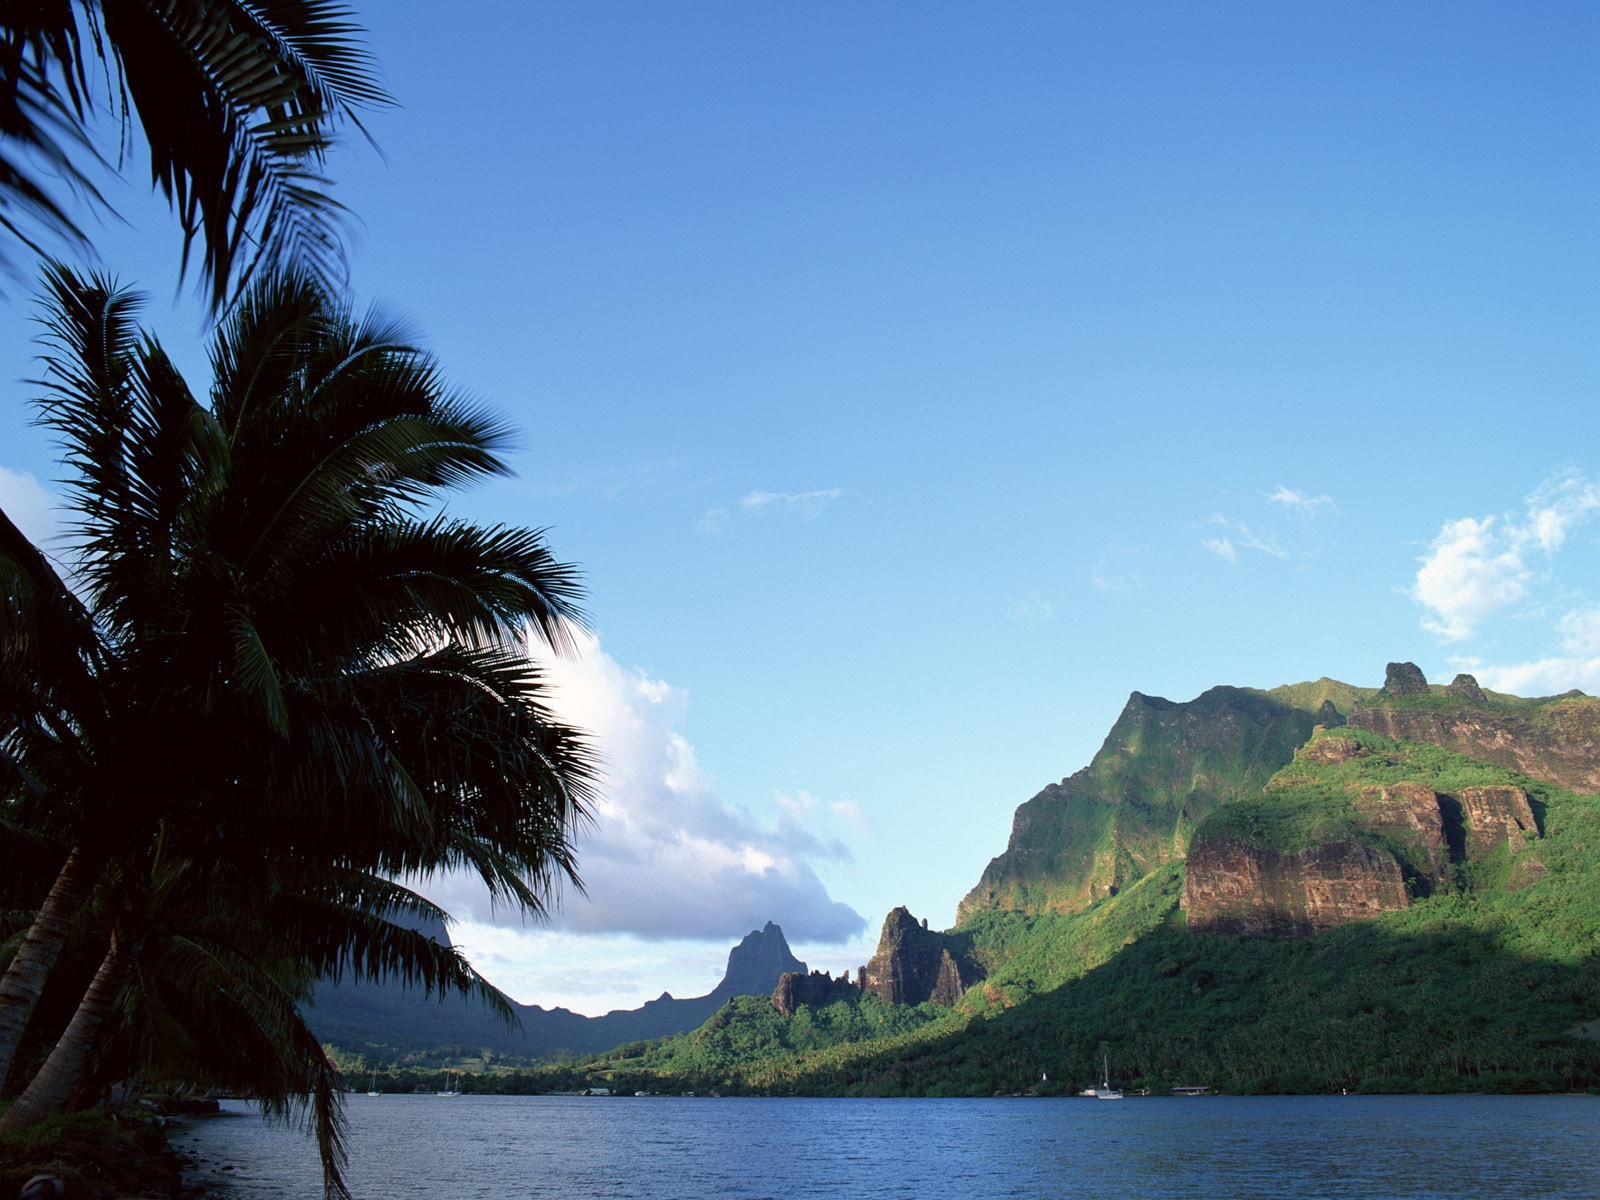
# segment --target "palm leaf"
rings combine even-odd
[[[33,0],[10,8],[0,28],[0,226],[34,248],[33,227],[81,247],[86,241],[56,192],[55,180],[97,204],[103,204],[86,171],[106,165],[89,140],[89,124],[97,109],[91,64],[99,66],[110,84],[105,107],[119,121],[122,145],[131,148],[136,119],[148,149],[152,183],[168,200],[182,223],[184,271],[198,249],[202,282],[215,309],[255,275],[294,265],[335,286],[344,279],[343,208],[333,199],[321,168],[339,130],[347,124],[363,132],[358,111],[389,105],[345,6],[318,0]]]

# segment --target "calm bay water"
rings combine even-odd
[[[1268,1097],[1175,1099],[913,1100],[368,1096],[349,1097],[352,1188],[361,1200],[548,1197],[569,1200],[812,1200],[820,1197],[1063,1200],[1089,1194],[1258,1200],[1493,1200],[1600,1197],[1600,1099],[1589,1097]],[[228,1104],[229,1116],[191,1121],[173,1140],[203,1160],[195,1174],[213,1195],[238,1200],[308,1200],[321,1194],[313,1147],[300,1133],[266,1125],[244,1104]]]

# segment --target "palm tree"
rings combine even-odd
[[[129,1077],[250,1091],[270,1118],[303,1119],[317,1139],[328,1195],[348,1197],[342,1177],[344,1157],[341,1081],[298,1008],[316,978],[397,979],[435,993],[451,990],[477,996],[510,1021],[510,1004],[453,950],[387,918],[400,914],[444,919],[440,909],[401,886],[354,871],[325,872],[291,885],[295,868],[254,856],[254,862],[184,854],[164,830],[140,880],[119,879],[115,908],[98,915],[111,931],[112,946],[37,1075],[5,1116],[6,1128],[21,1128],[98,1093],[106,1082]]]
[[[106,282],[54,267],[49,274],[44,420],[62,437],[78,523],[72,577],[82,603],[31,547],[0,544],[0,579],[12,580],[0,674],[6,819],[66,846],[62,875],[85,874],[117,919],[78,1034],[4,1119],[11,1128],[70,1102],[107,1007],[161,938],[163,906],[139,903],[168,861],[225,865],[276,902],[325,897],[333,879],[405,877],[454,866],[474,870],[497,898],[538,913],[561,880],[577,881],[570,839],[584,812],[595,769],[586,742],[544,706],[544,681],[522,641],[562,650],[579,620],[577,573],[553,559],[537,531],[466,524],[425,510],[444,491],[503,470],[504,427],[446,390],[433,363],[393,323],[356,317],[305,277],[262,277],[215,336],[210,404],[198,403],[153,339],[139,336],[135,299]],[[290,961],[319,967],[352,946],[311,940],[277,948]],[[61,925],[83,910],[82,895],[57,883],[68,899],[40,907]],[[11,966],[41,983],[49,968],[19,953]],[[0,1009],[31,1003],[8,979]],[[72,630],[75,642],[43,638],[44,625]],[[37,920],[29,940],[49,943]]]
[[[98,673],[106,664],[92,618],[83,603],[62,583],[49,562],[0,511],[0,724],[0,796],[5,798],[2,827],[14,843],[8,856],[12,886],[21,889],[33,883],[29,870],[57,849],[63,851],[59,868],[0,980],[0,1084],[46,981],[67,940],[72,921],[88,897],[97,871],[85,848],[71,837],[64,816],[42,801],[60,769],[72,772],[78,740],[75,726],[94,727],[99,715]]]
[[[103,204],[92,179],[106,164],[92,137],[93,117],[104,113],[121,123],[121,143],[130,144],[135,119],[148,147],[151,176],[182,221],[185,270],[197,242],[213,309],[257,270],[296,265],[332,282],[342,265],[341,211],[320,173],[339,126],[358,125],[357,111],[391,103],[372,73],[346,6],[327,0],[19,0],[0,9],[0,228],[37,251],[36,228],[83,247],[87,240],[67,212],[60,186]],[[109,95],[95,94],[104,78]]]

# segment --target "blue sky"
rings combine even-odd
[[[1266,687],[1324,676],[1375,686],[1392,659],[1529,695],[1600,687],[1600,446],[1594,402],[1600,355],[1600,11],[1588,4],[551,4],[438,6],[401,1],[357,6],[398,109],[369,120],[382,155],[354,139],[330,167],[359,223],[351,265],[356,295],[410,318],[451,379],[514,417],[525,434],[516,477],[453,502],[463,515],[548,528],[555,552],[585,568],[596,643],[558,671],[567,709],[601,735],[612,781],[581,859],[591,899],[569,896],[549,929],[494,923],[480,899],[452,880],[432,885],[466,920],[457,935],[483,970],[522,1000],[592,1012],[710,990],[733,941],[772,918],[814,968],[857,967],[897,903],[940,928],[1006,840],[1015,806],[1088,762],[1132,689],[1183,701],[1218,683]],[[177,289],[175,224],[132,183],[112,191],[130,224],[101,234],[103,265],[154,295],[148,318],[193,381],[204,380],[197,311]],[[48,535],[53,457],[45,434],[26,425],[32,330],[25,286],[0,309],[0,501]]]

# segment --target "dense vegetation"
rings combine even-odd
[[[1201,1083],[1223,1091],[1364,1091],[1555,1090],[1600,1086],[1600,1044],[1574,1034],[1600,1010],[1600,798],[1579,796],[1431,747],[1341,730],[1370,752],[1341,763],[1296,760],[1259,797],[1220,809],[1207,822],[1290,846],[1354,827],[1346,788],[1373,783],[1418,782],[1440,789],[1513,782],[1531,794],[1544,836],[1515,851],[1503,847],[1462,862],[1453,880],[1408,908],[1307,938],[1269,939],[1189,934],[1180,909],[1181,866],[1169,866],[1074,915],[977,914],[962,927],[990,973],[954,1010],[906,1009],[894,1020],[870,996],[785,1018],[759,1000],[739,1001],[697,1033],[647,1046],[626,1047],[576,1065],[592,1082],[668,1090],[686,1087],[816,1094],[965,1095],[1074,1089],[1092,1082],[1105,1055],[1116,1079],[1137,1089]]]

